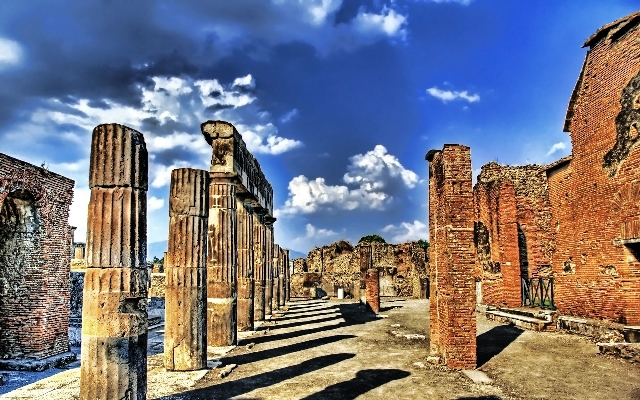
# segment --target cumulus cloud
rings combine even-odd
[[[295,108],[290,111],[286,113],[279,119],[281,123],[287,123],[299,115],[299,113],[298,109]]]
[[[297,214],[309,214],[324,210],[354,210],[360,208],[378,210],[383,210],[393,200],[394,196],[400,194],[408,188],[414,188],[419,181],[418,177],[414,172],[404,168],[396,157],[387,153],[387,149],[381,145],[377,145],[374,149],[364,154],[358,154],[350,158],[350,163],[343,177],[344,185],[330,185],[321,177],[310,179],[303,175],[299,175],[291,180],[288,186],[288,197],[282,210],[277,210],[277,214],[281,216]]]
[[[563,142],[559,142],[554,144],[553,144],[551,148],[549,150],[546,155],[549,156],[550,156],[558,151],[566,149],[567,145]]]
[[[22,49],[20,45],[15,41],[5,38],[0,37],[0,71],[4,68],[20,64],[22,57]]]
[[[164,205],[164,199],[155,197],[156,196],[151,196],[148,200],[147,207],[148,205],[148,211],[150,212],[161,209]]]
[[[477,94],[471,94],[467,91],[455,91],[443,90],[433,87],[426,90],[428,94],[446,103],[450,101],[458,100],[462,100],[466,101],[470,103],[474,103],[480,101],[480,96]]]
[[[412,223],[404,222],[398,225],[387,225],[381,230],[386,233],[392,234],[391,241],[395,243],[402,243],[420,240],[426,240],[428,236],[428,229],[427,224],[415,219]]]
[[[382,34],[391,37],[398,37],[405,38],[406,34],[406,29],[407,17],[390,8],[385,6],[379,14],[366,12],[361,10],[353,21],[356,30],[364,34]]]
[[[471,4],[473,0],[430,0],[433,1],[435,3],[457,3],[462,5],[467,6]]]

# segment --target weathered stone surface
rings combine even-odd
[[[273,247],[272,270],[273,285],[272,288],[272,309],[275,310],[279,309],[280,285],[279,270],[280,272],[280,261],[281,263],[280,255],[281,249],[279,245],[275,244]]]
[[[149,281],[146,263],[146,216],[147,152],[142,134],[121,125],[109,124],[96,127],[93,132],[91,155],[90,181],[91,193],[87,234],[87,269],[84,282],[81,366],[80,399],[146,399],[147,327],[147,293]]]
[[[475,265],[474,224],[470,149],[465,146],[446,144],[442,151],[432,150],[426,155],[429,162],[429,227],[431,235],[430,256],[431,264],[430,335],[431,355],[440,357],[448,367],[456,369],[474,369],[476,364],[475,280],[473,276]]]
[[[237,207],[238,229],[237,233],[238,243],[238,331],[248,331],[253,330],[254,324],[254,263],[253,240],[253,220],[251,216],[250,206],[238,201]]]
[[[209,187],[209,206],[207,260],[207,338],[209,346],[226,346],[235,345],[237,341],[237,221],[236,208],[237,204],[236,193],[236,184],[231,181],[212,177]]]
[[[265,228],[265,280],[265,316],[269,316],[272,315],[273,283],[273,250],[274,246],[273,235],[273,219],[266,216],[264,220]]]
[[[168,251],[165,256],[166,272],[164,367],[168,370],[185,371],[201,369],[207,367],[207,340],[206,307],[207,301],[206,263],[208,231],[208,171],[184,168],[172,171],[169,202],[170,225],[169,230]]]
[[[371,268],[366,271],[365,279],[366,291],[366,305],[369,310],[375,313],[379,313],[380,309],[380,299],[379,290],[380,288],[379,273],[378,269]]]
[[[255,275],[254,284],[254,321],[261,321],[265,319],[265,289],[266,261],[265,263],[266,252],[265,239],[266,241],[265,231],[265,227],[262,221],[263,217],[255,213],[252,214],[253,222],[253,233],[254,271]]]
[[[68,223],[70,205],[72,201],[74,182],[60,175],[0,153],[0,311],[0,358],[19,362],[25,358],[39,360],[69,352],[68,331],[70,307],[70,282],[69,277],[71,256],[72,230]]]

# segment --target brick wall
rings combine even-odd
[[[69,351],[68,332],[70,305],[70,247],[72,242],[71,229],[68,223],[69,207],[72,201],[74,181],[49,171],[0,153],[0,357],[18,359],[27,357],[40,359]]]
[[[606,26],[594,34],[585,44],[590,47],[579,79],[570,102],[565,128],[571,135],[573,154],[570,165],[548,171],[550,194],[554,207],[553,227],[556,232],[556,249],[553,259],[553,268],[556,279],[556,303],[560,311],[564,314],[606,319],[632,325],[640,325],[640,266],[636,241],[640,241],[640,233],[635,228],[640,222],[640,151],[637,146],[640,117],[638,98],[640,92],[640,14],[636,13]]]
[[[445,145],[442,151],[431,150],[426,156],[429,163],[429,224],[431,239],[431,245],[429,250],[431,291],[430,312],[430,337],[431,353],[440,356],[448,367],[459,369],[475,369],[476,359],[475,280],[473,275],[475,267],[474,220],[470,150],[467,146],[453,145]]]

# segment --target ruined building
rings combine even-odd
[[[74,181],[49,171],[0,153],[0,356],[2,368],[11,368],[11,361],[29,360],[43,360],[69,352],[68,328],[69,320],[69,275],[71,254],[72,230],[68,223],[69,207],[72,201]]]
[[[410,296],[420,298],[427,298],[428,264],[425,250],[416,243],[408,243],[396,245],[376,242],[359,244],[354,246],[347,242],[342,240],[329,245],[311,250],[306,258],[300,258],[293,261],[293,274],[291,278],[290,288],[292,297],[315,297],[321,295],[337,296],[338,289],[342,289],[345,296],[356,298],[364,297],[363,274],[368,268],[368,264],[362,271],[360,264],[361,252],[370,249],[373,268],[379,269],[380,289],[380,296]]]
[[[635,13],[598,29],[583,45],[589,49],[569,103],[563,130],[571,135],[572,155],[546,166],[532,165],[512,167],[489,163],[483,167],[473,191],[476,250],[476,273],[479,301],[489,305],[518,306],[522,303],[556,307],[561,314],[607,320],[628,325],[640,325],[640,152],[638,148],[640,124],[640,13]],[[531,298],[537,292],[542,298]]]

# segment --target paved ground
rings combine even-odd
[[[149,378],[149,399],[175,400],[180,399],[409,399],[640,399],[640,365],[598,355],[595,344],[583,338],[563,333],[537,333],[497,324],[478,314],[478,369],[474,371],[453,371],[427,363],[429,322],[427,300],[397,300],[383,301],[381,315],[366,314],[358,303],[315,300],[292,301],[286,310],[251,334],[243,334],[240,345],[232,349],[210,349],[210,363],[212,367],[221,363],[217,368],[189,373],[168,373],[162,368],[161,329],[156,329],[150,337]],[[45,398],[49,400],[77,398],[79,370],[75,368],[3,395],[0,399]],[[220,371],[230,369],[236,365],[227,377],[220,377]]]

